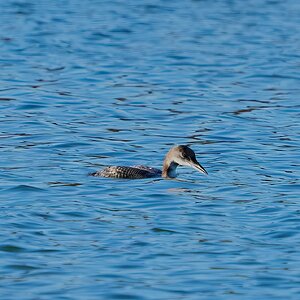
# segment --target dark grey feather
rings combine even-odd
[[[122,166],[109,166],[104,169],[91,174],[93,176],[101,177],[114,178],[118,178],[137,179],[148,178],[161,176],[161,171],[157,169],[141,166],[132,167]]]

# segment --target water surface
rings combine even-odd
[[[0,109],[0,174],[1,178],[0,289],[1,299],[140,299],[298,299],[300,291],[300,253],[299,165],[300,23],[300,4],[296,1],[178,1],[86,1],[6,1],[1,4],[0,55]],[[165,154],[173,144],[187,144],[195,151],[200,162],[207,169],[209,177],[182,167],[176,180],[149,179],[128,181],[88,177],[88,173],[114,163],[122,165],[143,164],[160,167]]]

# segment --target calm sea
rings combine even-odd
[[[4,300],[66,300],[131,299],[135,300],[264,299],[300,299],[300,171],[300,2],[293,0],[206,1],[186,0],[119,1],[75,0],[34,1],[30,0],[2,0],[0,7],[0,183],[0,298]],[[208,173],[208,177],[188,168],[180,167],[178,179],[117,180],[89,177],[88,173],[112,164],[127,165],[144,164],[159,168],[167,151],[174,144],[189,144]]]

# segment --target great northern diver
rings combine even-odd
[[[165,158],[163,163],[163,167],[162,171],[158,169],[140,165],[130,167],[124,166],[109,166],[102,170],[95,172],[89,175],[96,176],[114,178],[140,179],[145,178],[158,177],[162,176],[164,178],[176,178],[176,169],[178,165],[183,166],[188,166],[193,168],[207,175],[207,171],[200,164],[197,160],[194,151],[187,146],[184,145],[174,146],[174,147],[170,149]]]

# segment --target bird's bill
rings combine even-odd
[[[207,176],[208,174],[204,167],[203,166],[202,167],[200,163],[196,162],[191,162],[190,166],[195,169],[202,173],[206,174]]]

